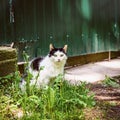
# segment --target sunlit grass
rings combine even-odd
[[[54,120],[71,120],[75,119],[80,120],[84,119],[83,109],[89,107],[91,107],[95,105],[94,96],[95,95],[89,94],[89,89],[87,89],[86,84],[85,82],[80,82],[80,84],[76,86],[69,83],[68,81],[64,80],[62,75],[59,75],[55,78],[50,83],[46,88],[39,88],[39,89],[34,86],[35,85],[31,86],[30,85],[31,74],[29,74],[29,70],[27,70],[28,75],[26,79],[26,88],[27,88],[23,93],[20,88],[20,83],[21,77],[18,71],[17,71],[13,74],[3,77],[0,78],[0,83],[1,81],[0,88],[0,96],[1,94],[0,101],[0,119],[5,120],[9,119],[10,120],[16,119],[27,120],[45,120],[49,119]],[[24,55],[26,63],[26,68],[28,64],[28,56]]]
[[[6,86],[5,86],[1,84],[1,88],[0,93],[1,96],[0,101],[0,119],[12,119],[18,117],[20,117],[22,119],[36,119],[34,120],[41,119],[63,120],[70,119],[80,119],[84,118],[84,116],[82,110],[87,107],[91,107],[91,106],[95,105],[94,98],[94,96],[92,95],[87,95],[89,94],[89,90],[86,88],[86,84],[84,83],[79,84],[81,85],[75,86],[74,86],[68,83],[67,81],[63,80],[61,75],[60,75],[55,79],[53,83],[49,85],[47,89],[39,89],[35,88],[33,89],[32,85],[30,88],[29,94],[26,92],[22,92],[19,88],[19,82],[16,82],[17,79],[18,81],[19,75],[20,74],[15,73],[15,74],[8,77],[9,78],[7,82]],[[13,83],[11,84],[9,84],[9,79],[10,79],[12,78]],[[2,79],[1,77],[1,80],[4,80],[4,78]]]

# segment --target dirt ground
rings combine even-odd
[[[87,109],[84,111],[86,120],[120,120],[120,87],[117,88],[104,86],[101,82],[97,82],[95,83],[89,84],[90,91],[94,93],[95,95],[95,99],[97,102],[96,101],[96,106],[91,109],[92,108],[88,109]],[[116,76],[118,77],[114,77],[115,80],[120,83],[120,76]]]

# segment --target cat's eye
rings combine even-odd
[[[65,55],[61,54],[60,57],[63,57]]]
[[[55,55],[54,53],[54,57],[57,57],[56,53]]]

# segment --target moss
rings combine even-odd
[[[6,60],[10,59],[17,58],[17,54],[16,49],[14,49],[10,47],[0,47],[0,61]]]
[[[16,68],[17,59],[15,58],[13,59],[8,60],[0,61],[0,77],[5,76],[11,73],[15,72]]]
[[[16,49],[14,49],[10,47],[0,47],[0,77],[5,76],[11,73],[15,72],[16,68],[17,58],[17,54]]]

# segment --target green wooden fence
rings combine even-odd
[[[4,44],[14,42],[18,43],[19,49],[19,60],[22,60],[22,56],[21,51],[26,50],[31,57],[38,56],[43,56],[47,54],[49,49],[48,47],[51,42],[58,47],[62,46],[67,43],[69,47],[68,54],[70,56],[74,56],[84,54],[113,50],[115,51],[120,49],[119,29],[120,25],[120,0],[30,0],[0,0],[0,44]]]

